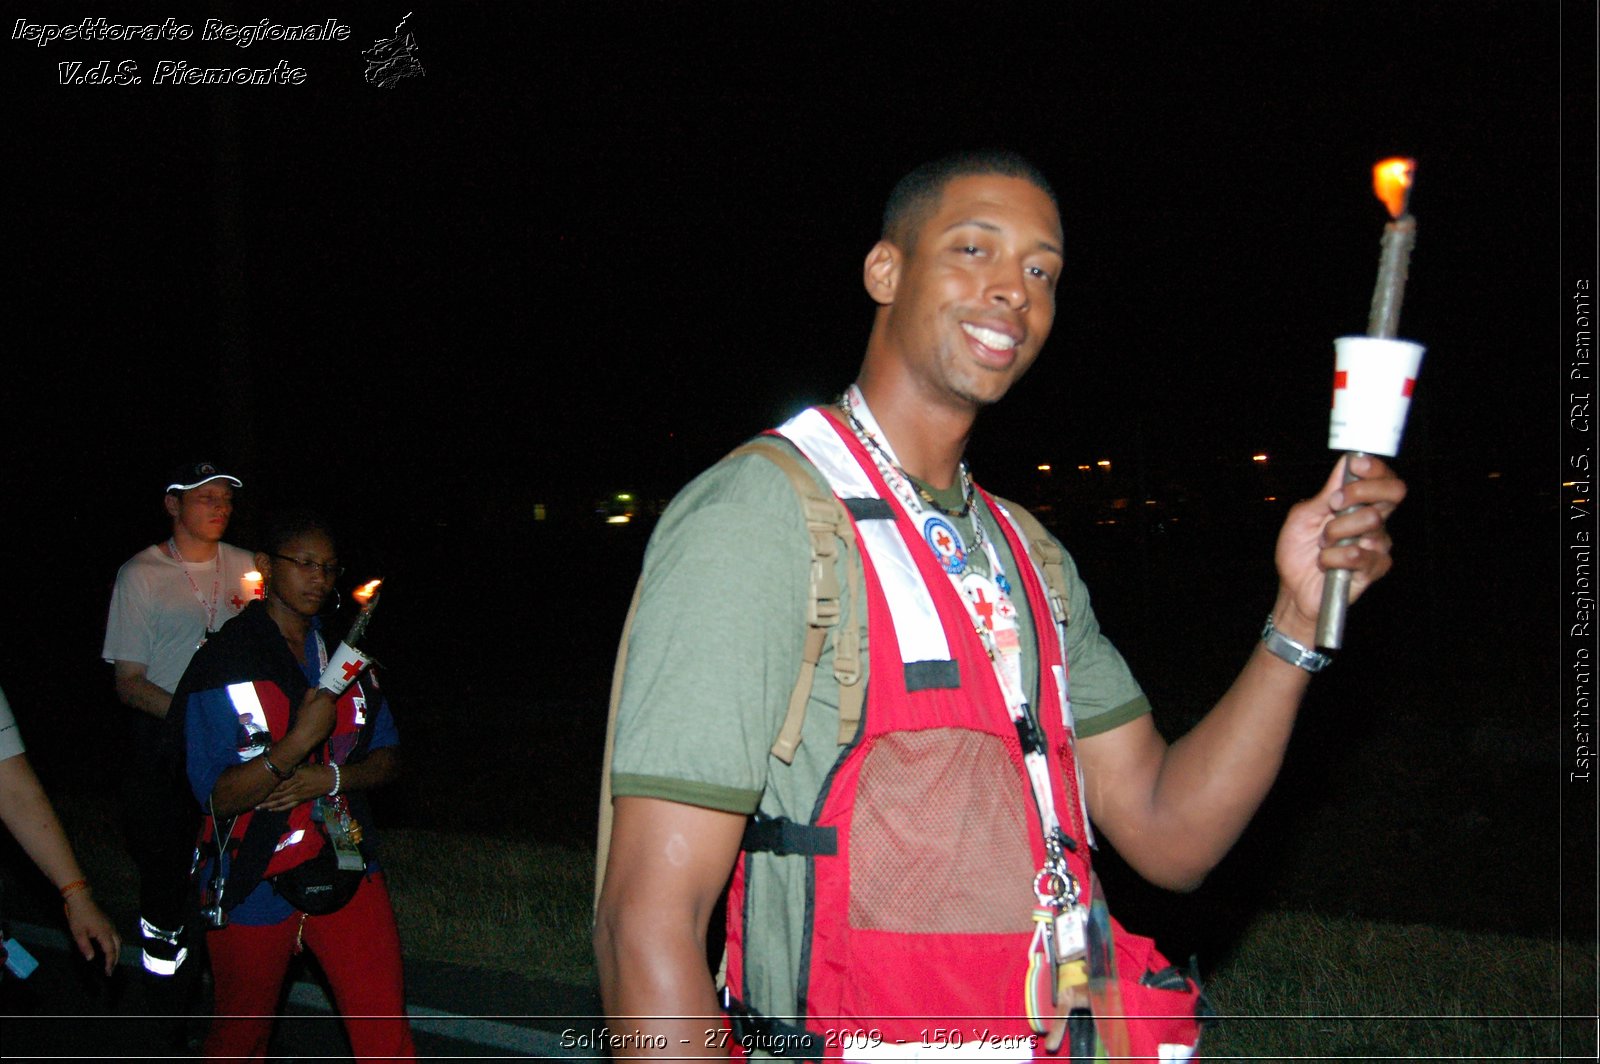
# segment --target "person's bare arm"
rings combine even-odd
[[[1146,716],[1079,743],[1089,810],[1097,825],[1135,869],[1156,884],[1179,890],[1194,889],[1237,840],[1277,776],[1309,674],[1271,654],[1258,642],[1238,678],[1204,719],[1169,747]],[[1276,628],[1305,646],[1313,645],[1324,570],[1334,568],[1352,569],[1352,601],[1391,567],[1390,542],[1383,523],[1405,495],[1405,486],[1379,459],[1359,459],[1354,469],[1366,479],[1341,486],[1342,463],[1318,495],[1293,507],[1276,546],[1281,588],[1271,613]],[[1341,517],[1337,511],[1353,504],[1367,504]],[[1346,536],[1359,539],[1351,546],[1333,545]]]
[[[38,779],[25,755],[18,754],[0,762],[0,818],[37,867],[58,890],[85,878],[58,819]],[[120,952],[120,937],[111,922],[95,903],[86,885],[73,890],[65,899],[65,911],[72,936],[85,960],[93,960],[95,943],[102,949],[105,973],[109,976],[114,970]]]
[[[172,693],[151,682],[146,675],[147,667],[144,663],[121,660],[113,661],[115,693],[121,702],[159,719],[165,719],[170,709]]]
[[[335,776],[331,765],[306,763],[299,765],[290,779],[279,782],[259,804],[260,808],[271,811],[287,810],[306,801],[328,794],[332,790]],[[340,766],[339,777],[340,793],[367,790],[397,780],[400,773],[400,758],[398,747],[389,746],[373,750],[361,761]]]
[[[268,759],[280,772],[293,773],[313,748],[326,741],[334,725],[335,697],[325,689],[318,687],[308,690],[296,714],[295,724],[283,738],[276,741],[260,755],[242,763],[231,765],[219,775],[210,795],[213,814],[221,820],[259,806],[282,783],[293,782],[279,780],[264,762]]]
[[[645,1034],[665,1036],[665,1049],[648,1049],[649,1038],[634,1038],[629,1049],[639,1055],[702,1056],[720,1025],[720,1012],[706,958],[708,920],[737,859],[746,816],[649,798],[616,798],[609,862],[597,909],[594,939],[603,1003],[613,1035]]]

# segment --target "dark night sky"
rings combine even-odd
[[[1402,330],[1433,349],[1418,404],[1435,449],[1525,457],[1524,429],[1494,409],[1534,410],[1549,390],[1537,368],[1557,263],[1558,25],[1554,3],[1116,5],[598,4],[564,15],[544,5],[431,5],[411,16],[427,75],[382,92],[362,82],[359,52],[405,11],[345,4],[148,10],[148,17],[346,21],[350,43],[26,45],[8,40],[20,276],[14,288],[24,454],[117,483],[144,479],[176,441],[202,439],[256,467],[288,428],[319,443],[335,473],[396,490],[467,468],[546,492],[566,488],[552,455],[592,452],[593,471],[672,482],[745,433],[848,381],[871,315],[857,278],[885,189],[908,165],[953,146],[1002,143],[1035,156],[1060,185],[1070,248],[1057,331],[1041,365],[1008,409],[1029,445],[980,451],[998,465],[1127,450],[1130,419],[1140,420],[1147,450],[1319,447],[1332,336],[1363,330],[1383,217],[1367,186],[1367,166],[1385,153],[1417,156],[1420,237]],[[184,59],[198,65],[297,63],[310,74],[302,87],[56,86],[55,62]],[[56,3],[49,18],[71,21],[78,8]],[[680,448],[683,466],[653,469]],[[220,391],[214,413],[193,405]]]
[[[911,165],[955,147],[999,144],[1031,154],[1058,184],[1069,250],[1055,333],[1032,377],[978,431],[977,473],[1001,490],[1036,464],[1107,456],[1179,478],[1201,461],[1259,450],[1322,461],[1333,337],[1363,331],[1384,215],[1368,189],[1371,162],[1397,152],[1417,157],[1419,238],[1401,331],[1429,346],[1404,460],[1466,478],[1501,470],[1531,486],[1557,434],[1561,238],[1592,241],[1593,219],[1560,213],[1561,5],[1539,0],[990,4],[733,3],[418,3],[410,20],[426,73],[383,91],[363,82],[361,52],[414,5],[169,3],[115,18],[348,23],[348,43],[4,43],[10,263],[4,492],[11,501],[12,557],[45,562],[10,574],[11,601],[73,601],[87,631],[119,561],[159,534],[158,477],[183,453],[227,454],[249,482],[255,506],[294,497],[362,518],[359,529],[526,520],[531,506],[629,488],[663,496],[742,438],[849,381],[871,320],[858,275],[888,185]],[[163,58],[204,66],[303,66],[302,86],[192,87],[149,83]],[[144,85],[58,86],[58,61],[136,60]],[[65,23],[108,12],[70,3],[32,4],[14,16]]]

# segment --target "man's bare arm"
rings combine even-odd
[[[115,691],[121,702],[159,719],[165,719],[170,709],[172,693],[147,680],[146,673],[147,667],[144,663],[119,660],[113,662]]]
[[[1309,674],[1273,655],[1258,643],[1234,684],[1197,726],[1169,747],[1147,716],[1083,741],[1079,747],[1090,814],[1125,859],[1152,882],[1174,889],[1194,889],[1237,840],[1277,776]],[[1355,470],[1366,479],[1342,487],[1339,467],[1318,495],[1292,508],[1276,547],[1281,588],[1271,613],[1276,628],[1305,646],[1313,645],[1324,570],[1335,567],[1353,569],[1352,600],[1390,568],[1390,542],[1382,523],[1404,497],[1405,487],[1379,459],[1359,459]],[[1341,508],[1367,503],[1351,514],[1335,516]],[[1355,545],[1333,546],[1344,537],[1357,537]]]
[[[705,953],[709,917],[734,867],[747,817],[658,799],[626,797],[616,799],[609,860],[597,910],[594,939],[602,998],[613,1036],[648,1034],[665,1036],[665,1048],[640,1047],[641,1038],[618,1050],[618,1055],[699,1055],[705,1053],[709,1034],[720,1026],[718,1005]]]

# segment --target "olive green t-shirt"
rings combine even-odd
[[[838,757],[838,694],[831,636],[816,670],[799,747],[790,766],[770,755],[800,669],[809,600],[810,541],[798,497],[784,474],[769,459],[749,454],[720,463],[698,477],[674,500],[651,539],[644,562],[642,595],[634,620],[618,712],[612,773],[612,795],[657,798],[729,812],[811,821],[825,780]],[[770,1016],[795,1011],[795,974],[804,951],[805,857],[759,854],[747,880],[747,910],[763,917],[747,928],[746,986],[734,990]],[[1080,738],[1102,733],[1151,711],[1121,656],[1100,631],[1085,589],[1069,556],[1065,562],[1069,593],[1068,658],[1069,696]],[[1008,573],[1016,571],[1006,541],[980,501],[986,533]],[[1021,592],[1014,594],[1024,648],[1035,649],[1030,611]],[[953,521],[968,544],[967,560],[986,573],[990,566],[974,546],[970,519]],[[1039,678],[1036,653],[1025,653],[1025,684],[1034,692]],[[840,625],[858,625],[847,602]],[[849,587],[841,567],[838,586]]]
[[[774,780],[773,770],[801,781],[792,795],[801,808],[784,813],[807,818],[821,784],[837,755],[838,686],[833,674],[831,637],[816,670],[799,756],[787,767],[768,756],[799,672],[809,598],[810,543],[797,495],[776,464],[755,454],[721,462],[690,483],[671,504],[650,541],[643,567],[644,585],[630,640],[615,742],[611,794],[660,798],[737,813],[754,813],[771,786],[790,791],[790,780]],[[1121,656],[1099,630],[1086,590],[1069,555],[1065,564],[1069,593],[1068,658],[1069,696],[1079,738],[1097,735],[1148,712],[1150,707]],[[993,516],[979,503],[987,536],[1010,572],[1014,563]],[[1029,606],[1020,593],[1015,596],[1025,649],[1035,648]],[[982,552],[973,548],[970,519],[955,523],[968,542],[968,562],[987,572]],[[1025,683],[1036,691],[1037,655],[1025,652]],[[841,625],[857,624],[847,605]],[[838,586],[848,586],[841,569]]]

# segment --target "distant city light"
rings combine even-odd
[[[631,517],[625,514],[611,516],[606,519],[606,523],[612,525],[622,525],[630,523]]]
[[[1081,464],[1077,466],[1077,470],[1084,471],[1090,471],[1092,467],[1087,464]]]
[[[1263,498],[1265,502],[1275,502],[1279,498],[1275,495],[1270,495]]]
[[[633,496],[629,493],[624,492],[616,494],[615,499],[620,502],[629,502],[633,500]]]
[[[1111,468],[1112,464],[1110,460],[1103,459],[1097,461],[1095,465],[1104,470],[1108,470]]]
[[[1049,464],[1040,464],[1035,467],[1038,472],[1048,473],[1052,471],[1052,466]]]
[[[1268,460],[1268,456],[1264,453],[1257,453],[1252,456],[1252,461],[1256,463],[1266,463]]]

